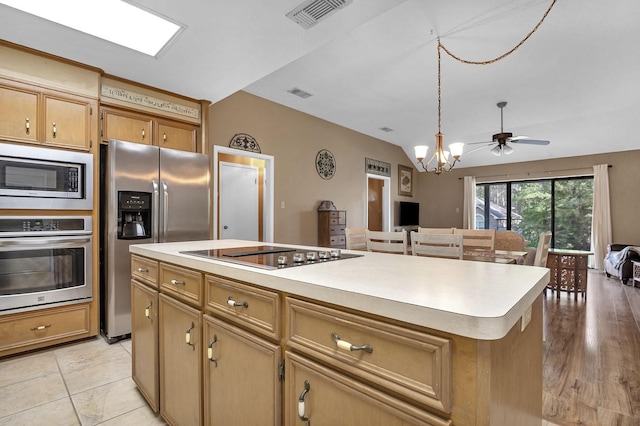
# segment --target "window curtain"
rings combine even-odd
[[[589,266],[596,269],[603,270],[603,263],[607,250],[607,245],[612,242],[611,216],[610,207],[608,168],[607,164],[594,166],[593,212],[592,219],[591,242],[591,251],[595,254],[590,257]]]
[[[476,199],[475,195],[476,177],[474,176],[464,176],[464,191],[463,214],[463,229],[475,229],[475,213],[476,209],[475,200]]]

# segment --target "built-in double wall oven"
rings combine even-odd
[[[37,309],[52,306],[92,301],[92,218],[88,216],[49,216],[37,217],[15,216],[1,216],[0,221],[0,314]]]

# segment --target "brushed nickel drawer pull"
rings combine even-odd
[[[229,296],[227,302],[228,305],[232,307],[243,307],[248,308],[249,306],[247,302],[245,301],[241,302],[237,302],[231,297],[233,296]]]
[[[53,138],[56,138],[57,134],[57,129],[55,121],[54,123],[53,121],[52,126]]]
[[[212,362],[213,362],[215,367],[217,368],[217,359],[213,359],[213,345],[218,342],[217,341],[217,335],[214,334],[213,339],[210,343],[209,342],[207,353],[207,358]]]
[[[305,414],[305,398],[307,394],[310,390],[310,384],[308,380],[305,380],[304,385],[304,389],[300,395],[299,397],[298,404],[298,416],[302,421],[309,422],[309,418]]]
[[[31,119],[27,118],[25,120],[25,130],[26,134],[29,134],[30,132],[30,120]]]
[[[185,335],[186,344],[192,347],[192,350],[196,351],[195,350],[195,346],[191,341],[191,332],[194,328],[195,326],[193,322],[191,323],[191,327],[186,330],[186,337]]]
[[[150,309],[152,305],[152,302],[150,302],[145,308],[145,317],[150,320],[152,320],[151,316],[150,315]]]
[[[29,329],[32,331],[38,331],[46,329],[51,327],[51,324],[47,324],[49,325],[43,325],[31,328]]]
[[[184,281],[177,280],[175,279],[171,279],[171,284],[178,285],[184,285],[187,283]]]
[[[138,272],[143,273],[147,273],[150,271],[146,268],[138,267],[137,270]]]
[[[332,338],[336,343],[338,347],[344,350],[353,351],[358,351],[362,350],[368,353],[373,353],[373,348],[370,344],[366,344],[358,346],[352,345],[351,343],[341,339],[337,333],[333,332],[331,335]]]

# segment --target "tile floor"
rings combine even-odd
[[[131,377],[131,340],[126,340],[110,345],[100,337],[46,350],[0,360],[0,425],[45,425],[49,426],[96,425],[127,426],[164,425],[163,420],[154,414],[138,391]],[[555,424],[542,420],[542,426],[555,426]]]
[[[131,377],[131,340],[125,340],[109,346],[101,336],[76,343],[15,357],[0,360],[0,425],[99,425],[165,425],[162,419],[154,414],[138,391]]]

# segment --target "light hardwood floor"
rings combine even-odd
[[[588,297],[586,301],[580,297],[575,301],[564,292],[558,300],[550,290],[544,300],[544,327],[545,343],[543,379],[543,418],[560,425],[640,426],[640,288],[622,285],[618,279],[613,278],[607,279],[600,271],[590,271],[588,277]]]

